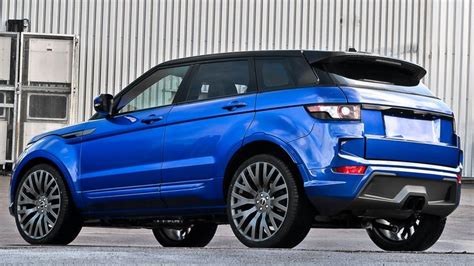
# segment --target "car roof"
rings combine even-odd
[[[203,61],[237,58],[241,58],[261,56],[300,56],[303,54],[303,50],[262,50],[260,51],[253,51],[233,52],[219,53],[204,55],[194,56],[177,59],[172,60],[164,62],[158,65],[160,67],[170,66],[172,65],[192,63]]]
[[[420,73],[420,78],[426,74],[426,71],[420,66],[404,60],[372,54],[364,52],[348,51],[338,51],[316,50],[261,50],[259,51],[251,51],[233,52],[219,53],[195,56],[188,57],[166,61],[154,67],[153,69],[178,65],[197,63],[206,61],[243,58],[265,56],[273,56],[277,57],[290,56],[305,56],[306,60],[311,64],[322,61],[344,57],[349,58],[373,59],[389,61],[401,64]]]

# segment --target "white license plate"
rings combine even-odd
[[[385,115],[384,118],[385,127],[385,131],[386,137],[418,141],[425,142],[431,142],[440,143],[440,119],[430,120],[425,120],[406,118]]]

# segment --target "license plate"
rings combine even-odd
[[[411,140],[425,142],[431,142],[440,143],[440,119],[431,120],[427,120],[415,119],[392,116],[385,115],[384,118],[385,127],[385,131],[386,137],[393,138]]]

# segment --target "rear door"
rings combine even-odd
[[[88,134],[84,136],[81,153],[81,187],[89,210],[105,212],[110,211],[126,211],[133,208],[134,213],[162,207],[163,203],[160,197],[160,189],[163,142],[166,122],[176,93],[190,67],[185,66],[158,70],[140,81],[115,100],[115,114],[111,117],[88,121]]]
[[[163,158],[162,196],[169,207],[189,207],[207,205],[221,204],[223,196],[222,191],[222,184],[225,167],[224,163],[228,160],[230,155],[240,147],[245,133],[254,117],[256,90],[252,59],[236,59],[235,60],[204,62],[196,66],[190,81],[185,102],[174,106],[168,117],[168,125],[166,129]]]

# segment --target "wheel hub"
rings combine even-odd
[[[43,195],[39,197],[36,203],[36,206],[39,212],[43,213],[47,211],[48,210],[49,202],[47,197]]]
[[[256,205],[257,208],[259,212],[268,212],[268,210],[272,207],[270,195],[266,192],[261,192],[259,193],[258,193],[255,199]]]

